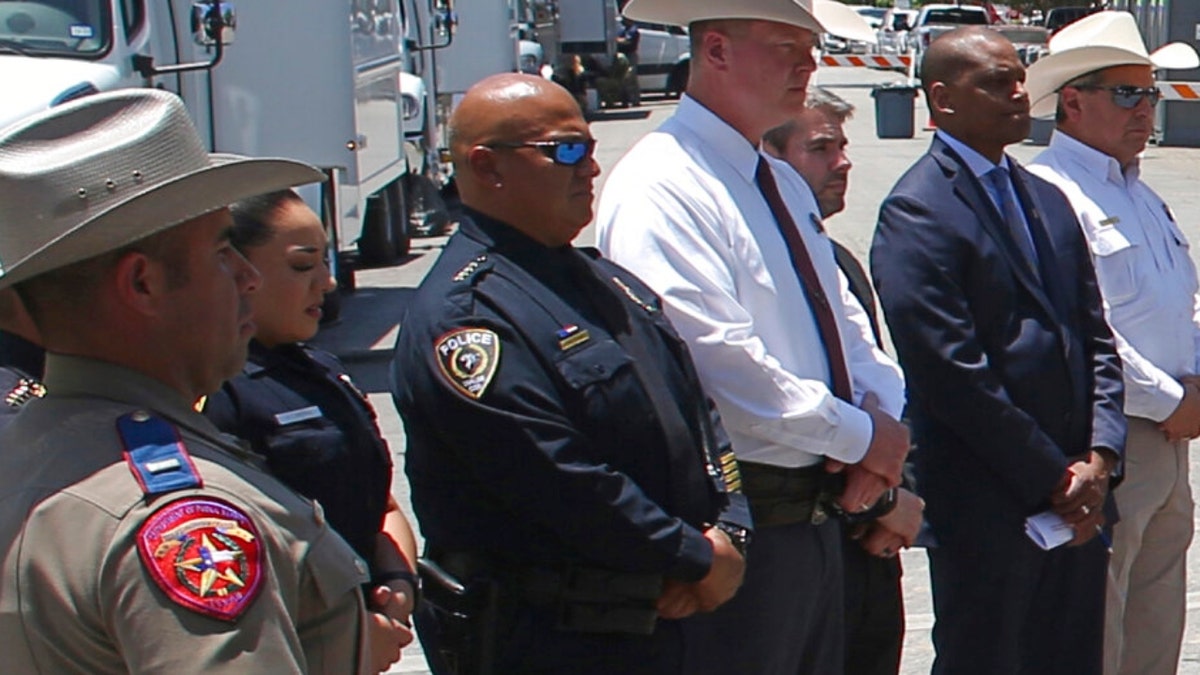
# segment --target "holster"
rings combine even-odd
[[[499,588],[495,582],[482,577],[460,578],[430,558],[419,558],[418,569],[423,587],[423,609],[434,623],[422,635],[426,650],[431,652],[430,664],[437,675],[493,675],[495,669],[499,606]]]

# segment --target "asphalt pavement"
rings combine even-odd
[[[380,424],[397,464],[392,491],[412,518],[408,485],[403,474],[405,441],[402,426],[388,393],[391,348],[409,296],[436,259],[447,237],[416,239],[409,256],[397,267],[359,271],[357,292],[346,300],[340,322],[323,330],[316,343],[342,356],[378,411]],[[927,149],[932,133],[925,128],[926,117],[921,97],[915,101],[915,134],[913,139],[877,139],[872,89],[880,83],[904,81],[899,74],[855,68],[821,68],[813,83],[825,86],[857,107],[856,114],[846,125],[850,156],[853,162],[846,211],[829,219],[829,233],[865,260],[879,205],[896,180]],[[1200,149],[1159,147],[1149,146],[1142,163],[1142,175],[1173,209],[1188,240],[1200,243],[1200,190],[1196,189],[1195,170],[1200,160]],[[901,672],[906,675],[929,672],[933,656],[929,633],[933,624],[927,567],[924,552],[917,550],[902,553],[907,627]],[[597,158],[606,173],[635,141],[672,115],[674,101],[649,100],[640,108],[600,112],[592,122],[592,132],[598,138]],[[1198,547],[1189,549],[1188,620],[1179,674],[1200,675],[1200,554]],[[391,673],[423,674],[429,672],[417,644],[412,645]],[[1041,149],[1027,142],[1008,149],[1020,161],[1030,161]],[[580,245],[592,245],[595,236],[590,225],[575,242]],[[1200,469],[1193,460],[1192,481],[1195,486]],[[603,190],[605,172],[597,179],[597,195]]]

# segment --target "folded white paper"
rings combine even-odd
[[[1029,517],[1025,520],[1025,530],[1028,537],[1043,550],[1050,550],[1070,542],[1074,537],[1074,529],[1057,514],[1052,511],[1046,511]]]

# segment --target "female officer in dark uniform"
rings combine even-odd
[[[326,236],[319,219],[294,192],[289,190],[247,200],[232,207],[235,224],[231,236],[232,243],[263,275],[260,291],[252,300],[256,332],[244,371],[207,399],[203,412],[222,430],[249,441],[255,451],[265,457],[271,471],[296,490],[320,503],[329,522],[369,565],[372,579],[367,602],[406,625],[412,608],[415,543],[412,531],[390,492],[392,464],[387,444],[378,428],[374,409],[334,355],[302,343],[317,333],[324,295],[336,286],[325,260]]]

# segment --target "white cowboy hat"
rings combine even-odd
[[[635,20],[686,27],[696,21],[719,19],[740,19],[772,21],[796,26],[818,33],[829,33],[844,38],[873,43],[877,40],[875,32],[859,14],[842,3],[829,0],[631,0],[621,14]]]
[[[29,117],[0,130],[0,289],[49,271],[114,250],[247,197],[323,180],[323,173],[303,163],[281,159],[257,159],[207,153],[178,96],[154,89],[131,89],[89,96]]]
[[[1178,42],[1167,44],[1152,53],[1148,52],[1133,16],[1123,11],[1102,11],[1079,20],[1062,29],[1048,42],[1049,54],[1028,67],[1026,85],[1031,103],[1031,114],[1036,117],[1048,117],[1055,113],[1058,91],[1068,82],[1086,74],[1106,68],[1125,65],[1146,65],[1156,69],[1190,69],[1200,66],[1200,58],[1189,44]]]

